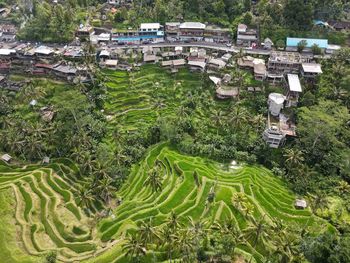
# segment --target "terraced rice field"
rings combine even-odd
[[[134,168],[130,179],[118,193],[123,200],[122,204],[114,211],[114,219],[107,219],[100,223],[101,240],[105,241],[118,238],[129,229],[136,228],[140,222],[152,217],[155,225],[162,225],[173,210],[178,215],[186,222],[186,218],[190,217],[194,220],[200,219],[212,222],[228,219],[234,220],[242,231],[248,226],[243,214],[232,205],[232,195],[237,192],[243,192],[254,207],[253,216],[260,219],[264,214],[268,223],[273,218],[278,218],[289,224],[295,224],[301,227],[309,227],[314,231],[319,231],[330,226],[325,221],[313,216],[309,210],[296,210],[293,205],[296,197],[286,188],[283,182],[273,177],[270,171],[261,167],[245,167],[235,171],[225,171],[219,168],[219,164],[213,163],[201,158],[185,156],[178,153],[165,145],[159,145],[151,150],[144,161]],[[165,171],[163,178],[163,188],[160,193],[152,192],[151,188],[144,186],[148,171],[156,162],[161,164]],[[116,247],[92,262],[128,262],[123,256],[120,247]],[[240,248],[243,252],[252,253],[257,262],[262,262],[265,251],[263,246],[257,246],[256,251],[249,244]],[[209,205],[207,199],[211,187],[215,187],[215,201]],[[200,186],[196,185],[193,175],[196,171],[200,179]],[[158,255],[158,261],[166,260],[162,255]]]
[[[105,113],[111,117],[111,126],[120,125],[123,130],[133,131],[143,126],[153,122],[160,116],[176,115],[179,107],[184,100],[191,96],[192,92],[200,92],[201,95],[206,97],[205,101],[213,101],[213,105],[216,109],[225,107],[226,102],[216,103],[215,102],[211,93],[204,93],[202,88],[204,85],[203,74],[196,73],[192,73],[187,69],[182,69],[175,73],[171,73],[167,70],[155,65],[149,65],[141,66],[139,71],[126,72],[124,71],[104,71],[107,78],[106,84],[108,89],[107,96],[107,101],[105,104]],[[203,118],[208,115],[211,109],[206,107],[206,112],[201,112],[199,107],[195,115],[198,118]],[[212,91],[214,94],[214,87]]]
[[[236,209],[232,203],[232,195],[237,192],[243,192],[254,207],[253,216],[259,218],[264,214],[268,223],[271,218],[278,218],[289,224],[296,224],[301,227],[308,226],[312,232],[331,227],[324,221],[312,215],[309,210],[296,210],[293,206],[295,197],[285,186],[283,182],[272,176],[270,171],[261,167],[246,167],[235,170],[223,170],[219,164],[201,158],[182,155],[168,147],[167,144],[160,144],[150,150],[144,160],[134,167],[128,181],[116,194],[122,198],[122,202],[114,211],[112,215],[102,220],[96,229],[91,223],[94,218],[79,207],[74,197],[76,187],[84,182],[79,176],[77,167],[68,160],[56,160],[54,164],[45,167],[31,166],[20,168],[9,167],[2,163],[0,167],[0,205],[11,217],[3,217],[0,226],[0,262],[38,262],[37,256],[43,255],[51,250],[57,251],[59,260],[65,262],[81,261],[98,262],[128,262],[121,249],[125,235],[129,229],[135,229],[140,222],[152,217],[155,225],[162,225],[173,210],[183,220],[190,216],[193,220],[218,221],[232,218],[242,231],[247,227],[247,222],[242,212]],[[150,169],[156,164],[163,167],[163,186],[162,191],[155,193],[144,182]],[[265,251],[263,246],[258,246],[255,250],[248,244],[239,248],[242,252],[253,254],[256,262],[262,262]],[[215,188],[215,200],[209,204],[207,199],[211,188]],[[156,253],[158,261],[165,261],[164,254]],[[196,184],[193,175],[195,171],[198,175],[200,184]],[[101,205],[97,203],[92,210],[99,210]]]
[[[91,212],[86,213],[78,206],[74,196],[77,186],[84,182],[78,178],[78,168],[68,160],[57,160],[54,164],[45,167],[35,166],[30,166],[23,168],[11,168],[0,162],[0,203],[12,217],[2,217],[0,237],[0,262],[38,262],[37,256],[42,256],[53,250],[58,252],[58,259],[65,262],[78,261],[92,257],[96,252],[103,250],[102,246],[106,246],[97,237],[95,229],[90,226],[93,218],[88,215],[101,209],[101,204],[96,202],[92,205]],[[7,224],[16,223],[8,229]],[[25,256],[27,254],[35,257]]]

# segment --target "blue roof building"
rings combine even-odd
[[[326,39],[318,39],[300,38],[289,38],[288,36],[287,41],[287,47],[297,47],[299,42],[303,40],[305,40],[307,43],[306,47],[309,48],[310,48],[315,44],[319,46],[319,47],[323,49],[327,49],[328,47],[328,40]]]

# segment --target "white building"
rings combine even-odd
[[[270,95],[269,93],[268,101],[269,109],[270,113],[274,116],[278,116],[280,112],[283,107],[285,99],[285,96],[281,95],[283,94],[275,93],[271,93]]]
[[[298,75],[294,74],[287,74],[288,85],[286,97],[287,101],[287,107],[290,106],[296,106],[298,102],[299,96],[299,95],[302,91],[302,89]]]

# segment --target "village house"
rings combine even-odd
[[[216,26],[208,25],[204,30],[204,41],[208,42],[212,42],[227,43],[231,42],[231,38],[232,38],[231,34],[231,30],[228,28],[221,28]]]
[[[298,53],[292,52],[276,51],[272,51],[268,60],[268,69],[269,73],[299,73],[300,68],[302,63],[307,62],[308,62],[308,58],[304,58]]]
[[[185,41],[194,41],[192,40],[198,41],[202,41],[204,38],[204,31],[206,27],[206,25],[202,23],[198,22],[184,22],[179,25],[179,31],[178,35],[180,40]]]
[[[287,84],[286,101],[286,107],[295,106],[297,106],[298,101],[300,93],[302,92],[302,89],[298,75],[294,74],[287,74],[287,78],[288,82]]]
[[[156,42],[160,42],[164,41],[164,33],[163,26],[158,23],[141,23],[139,30],[139,36],[141,40],[145,41],[147,40]]]
[[[209,59],[209,60],[207,64],[207,68],[213,70],[218,70],[222,69],[226,66],[226,62],[220,59],[216,58],[213,58]]]
[[[306,200],[302,199],[296,199],[295,203],[294,204],[295,208],[300,209],[305,209],[307,208],[307,204]]]
[[[305,79],[312,79],[316,78],[319,74],[323,74],[322,73],[321,65],[316,63],[302,63],[301,74]]]
[[[11,24],[0,24],[0,41],[3,42],[14,42],[16,39],[16,31],[17,31],[15,26]]]
[[[263,138],[266,142],[271,148],[277,148],[283,145],[286,139],[286,136],[290,136],[295,137],[296,135],[296,129],[295,125],[289,117],[281,112],[284,106],[286,98],[284,95],[277,93],[271,93],[268,98],[268,102],[269,110],[268,114],[267,127],[263,133]]]
[[[101,66],[109,69],[117,69],[118,64],[118,60],[114,59],[106,59],[105,61],[101,63]]]
[[[4,154],[1,156],[1,160],[8,163],[12,160],[12,157],[8,154]]]
[[[165,24],[165,29],[166,39],[169,41],[173,41],[177,40],[178,36],[179,36],[180,28],[180,22],[168,22],[166,23]]]
[[[328,23],[334,30],[339,31],[349,31],[350,29],[350,22],[346,21],[341,21],[332,20],[328,21]]]
[[[84,26],[85,25],[80,25],[78,29],[77,29],[75,34],[79,39],[83,41],[87,41],[91,39],[89,38],[95,33],[93,27],[89,26],[90,25]]]
[[[174,60],[162,61],[161,64],[164,67],[171,69],[171,73],[172,71],[173,73],[178,71],[178,69],[186,65],[186,63],[185,59],[176,59]]]
[[[112,31],[111,40],[112,42],[116,42],[120,44],[131,43],[137,44],[140,43],[141,39],[139,35],[139,31],[134,29],[130,29],[132,28],[126,30],[122,29],[115,29]]]
[[[241,67],[245,68],[249,68],[253,69],[254,76],[256,80],[260,80],[261,81],[265,80],[267,73],[265,62],[263,59],[260,59],[249,56],[245,56],[241,58],[240,57],[237,61],[237,64]]]
[[[248,27],[244,24],[239,24],[237,30],[237,39],[236,44],[239,46],[252,47],[256,46],[258,39],[257,30],[253,29],[248,29]]]
[[[270,38],[265,38],[263,43],[261,44],[263,45],[265,49],[270,50],[271,50],[274,45],[274,44]]]

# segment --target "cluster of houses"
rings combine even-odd
[[[268,81],[274,83],[277,81],[285,87],[283,94],[277,93],[273,93],[269,94],[268,101],[269,110],[267,127],[263,134],[263,137],[270,147],[277,148],[283,145],[288,136],[292,137],[296,137],[296,128],[293,120],[293,116],[287,114],[283,112],[283,108],[293,107],[297,106],[299,97],[302,92],[302,87],[299,76],[303,78],[306,81],[313,81],[318,75],[322,73],[321,65],[317,63],[313,62],[309,59],[301,56],[300,53],[275,51],[271,53],[268,62],[266,77]]]
[[[138,29],[117,29],[110,31],[107,30],[103,32],[95,32],[94,27],[81,25],[76,32],[77,37],[82,40],[89,40],[93,43],[116,43],[121,45],[126,44],[140,44],[157,43],[167,41],[199,41],[223,43],[230,43],[232,38],[230,29],[207,25],[199,22],[167,22],[164,26],[159,23],[141,23]]]

